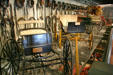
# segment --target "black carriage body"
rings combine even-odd
[[[52,50],[51,46],[52,42],[52,37],[50,33],[44,33],[42,34],[28,35],[24,36],[23,39],[24,53],[26,55],[31,55],[35,54],[40,53],[50,52]]]
[[[86,27],[85,29],[85,23],[83,22],[80,23],[80,25],[76,25],[76,23],[74,22],[68,22],[68,26],[67,31],[69,33],[81,33],[85,32]]]

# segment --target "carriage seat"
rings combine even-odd
[[[52,49],[51,44],[52,46],[52,38],[51,33],[50,33],[43,29],[30,29],[28,30],[22,30],[20,33],[20,34],[23,38],[23,42],[24,50],[25,55],[31,55],[35,54],[40,53],[50,52]]]

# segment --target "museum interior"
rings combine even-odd
[[[113,0],[0,0],[0,75],[113,75]]]

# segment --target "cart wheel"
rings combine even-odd
[[[64,73],[63,71],[64,75],[72,75],[73,66],[72,57],[72,47],[70,46],[72,46],[69,40],[65,40],[67,41],[64,41],[63,52],[64,60],[63,64],[64,62],[63,66],[64,64]]]
[[[102,27],[101,23],[97,25],[97,29],[99,33],[101,29],[102,31]]]
[[[87,25],[86,28],[86,33],[89,34],[92,32],[93,28],[93,26],[91,25]]]
[[[19,59],[20,61],[19,56],[20,56],[19,53],[19,47],[15,40],[9,39],[11,40],[8,40],[6,41],[1,49],[0,58],[0,62],[1,74],[4,75],[16,75],[19,69]]]
[[[98,27],[99,31],[103,29],[103,26],[105,26],[105,22],[103,21],[100,22]]]

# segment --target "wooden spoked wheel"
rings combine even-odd
[[[63,48],[63,52],[64,62],[63,60],[64,70],[63,71],[64,75],[72,75],[73,68],[73,64],[72,57],[73,56],[72,53],[72,47],[70,46],[72,46],[70,41],[69,40],[65,40],[64,43]]]
[[[1,74],[4,75],[16,75],[18,73],[19,67],[20,56],[19,51],[20,48],[19,47],[15,40],[11,39],[7,40],[6,41],[2,48],[1,47],[0,59],[0,63],[1,67],[0,65],[1,69]]]

